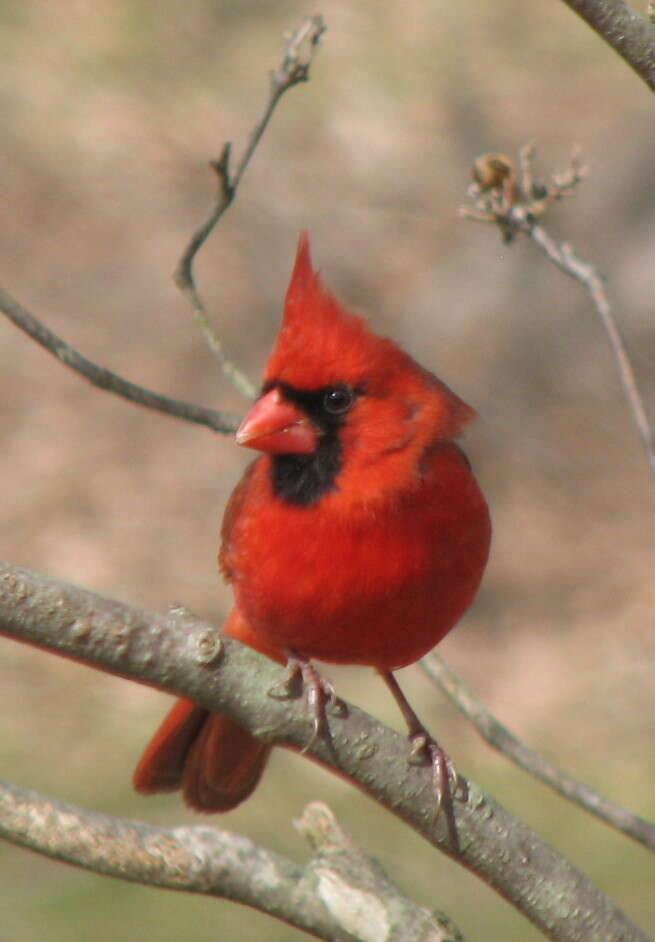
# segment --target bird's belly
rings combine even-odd
[[[456,605],[449,604],[448,608],[434,608],[433,592],[429,596],[413,594],[411,599],[382,597],[376,601],[359,596],[347,610],[317,610],[317,606],[297,607],[292,617],[288,609],[269,608],[263,613],[259,606],[256,614],[247,608],[245,614],[254,633],[277,649],[290,650],[311,658],[335,663],[368,665],[391,670],[413,663],[438,643],[451,628],[468,605],[473,592]],[[430,602],[429,610],[424,601]]]
[[[475,595],[487,555],[488,539],[476,518],[469,527],[458,526],[456,538],[448,531],[431,528],[427,533],[415,524],[410,532],[399,526],[314,534],[315,539],[295,539],[292,531],[277,535],[268,531],[265,552],[255,553],[251,547],[238,567],[239,576],[235,581],[236,600],[251,629],[265,645],[294,650],[304,656],[337,663],[364,664],[390,670],[412,663],[437,644],[459,619]]]

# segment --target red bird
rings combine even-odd
[[[298,669],[319,694],[330,688],[317,680],[308,659],[375,667],[389,685],[408,723],[414,754],[422,753],[442,775],[448,759],[417,719],[391,672],[417,661],[452,629],[475,597],[488,556],[491,530],[487,506],[464,454],[454,441],[475,413],[447,387],[390,340],[375,335],[361,318],[346,311],[326,289],[311,264],[307,237],[302,235],[286,299],[283,323],[265,372],[262,394],[237,431],[237,442],[263,453],[246,471],[225,509],[219,560],[221,570],[234,589],[235,605],[224,628],[230,635],[274,659]],[[201,811],[228,811],[249,796],[258,783],[271,750],[224,714],[214,714],[188,700],[178,700],[147,748],[134,774],[135,790],[145,793],[182,789],[187,804]]]

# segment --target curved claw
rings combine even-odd
[[[450,756],[425,729],[409,735],[410,747],[409,763],[417,765],[428,765],[432,767],[438,813],[447,795],[451,800],[457,797],[466,802],[468,796],[468,786],[466,781],[458,772]]]
[[[347,715],[346,703],[337,696],[333,684],[321,675],[309,660],[293,652],[287,652],[287,677],[273,687],[268,692],[269,696],[279,699],[295,699],[304,692],[308,711],[312,724],[312,735],[302,750],[303,754],[309,750],[318,739],[323,739],[335,758],[334,749],[327,719],[327,709],[335,715],[343,717]]]

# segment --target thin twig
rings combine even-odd
[[[651,89],[655,91],[655,29],[652,24],[638,14],[624,0],[562,0],[584,20],[620,55]]]
[[[254,129],[233,175],[230,169],[231,144],[225,144],[221,157],[211,164],[219,179],[219,192],[214,209],[206,221],[193,235],[180,261],[174,277],[179,287],[190,300],[210,345],[221,361],[224,373],[246,397],[255,397],[255,386],[224,355],[220,339],[209,319],[195,285],[192,269],[194,258],[224,212],[232,202],[242,178],[280,98],[292,86],[308,79],[310,63],[325,28],[321,16],[308,18],[288,39],[284,57],[278,68],[272,72],[270,97],[263,115]],[[236,416],[164,396],[141,387],[90,361],[43,324],[7,292],[0,288],[0,309],[12,322],[65,364],[96,386],[144,407],[209,428],[220,433],[232,433],[238,426],[239,420]]]
[[[433,652],[419,663],[423,671],[448,697],[455,706],[470,720],[486,742],[525,770],[551,787],[561,795],[648,848],[655,851],[655,825],[605,798],[550,762],[545,757],[522,742],[487,709],[464,682],[436,653]]]
[[[521,227],[560,269],[584,286],[605,329],[614,355],[618,365],[621,382],[652,473],[655,475],[655,439],[637,383],[636,377],[619,328],[615,318],[602,280],[593,266],[578,257],[569,243],[557,244],[540,225],[526,224]]]
[[[520,174],[516,174],[512,162],[503,155],[491,154],[477,158],[473,169],[475,182],[467,191],[474,201],[473,206],[460,207],[460,215],[475,221],[494,224],[498,227],[505,242],[510,242],[518,232],[531,238],[560,270],[577,281],[585,288],[605,330],[618,367],[620,378],[631,415],[640,437],[651,472],[655,477],[655,437],[626,347],[614,315],[603,281],[594,266],[578,257],[569,243],[556,243],[539,222],[553,202],[571,194],[586,174],[586,168],[580,164],[578,154],[574,151],[569,168],[562,173],[555,175],[549,185],[534,184],[531,166],[534,149],[530,144],[521,150],[519,161]],[[499,157],[503,162],[504,177],[498,180]],[[512,181],[511,188],[507,186],[507,179]],[[495,177],[491,172],[491,168],[497,171]],[[492,181],[487,186],[484,179]]]
[[[190,422],[205,426],[217,432],[226,434],[234,432],[238,426],[239,418],[230,414],[167,397],[143,388],[92,362],[55,334],[5,291],[0,287],[0,310],[18,327],[67,366],[88,380],[91,384],[144,407]]]
[[[308,727],[306,711],[301,701],[277,701],[266,694],[283,670],[268,659],[228,637],[219,636],[214,626],[177,612],[161,615],[130,606],[8,564],[0,564],[0,633],[193,700],[213,712],[226,712],[260,739],[285,745],[335,770],[505,897],[553,942],[618,942],[648,942],[646,935],[582,873],[472,781],[452,806],[459,837],[459,848],[453,848],[443,816],[435,815],[432,769],[407,763],[406,740],[349,703],[347,716],[332,720],[330,730],[336,761],[322,739],[314,738],[307,747]]]
[[[233,200],[246,170],[279,101],[286,91],[309,78],[309,67],[326,27],[321,16],[317,15],[307,19],[287,40],[284,56],[279,66],[271,74],[269,98],[262,115],[252,131],[243,153],[234,171],[231,170],[232,145],[228,142],[224,146],[220,157],[210,164],[219,179],[213,208],[207,218],[193,234],[181,257],[173,276],[176,284],[188,300],[209,346],[216,356],[225,375],[244,396],[252,399],[256,394],[256,389],[249,379],[226,355],[218,330],[211,320],[196,286],[193,271],[195,257]]]

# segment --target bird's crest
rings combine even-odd
[[[417,363],[393,341],[375,334],[364,319],[347,311],[327,289],[312,264],[308,236],[304,231],[300,237],[295,261],[286,298],[281,329],[265,370],[265,382],[282,382],[300,389],[318,389],[329,385],[347,383],[353,387],[362,386],[372,392],[421,384],[428,392],[437,392],[441,400],[444,435],[454,437],[474,412],[445,385]]]

